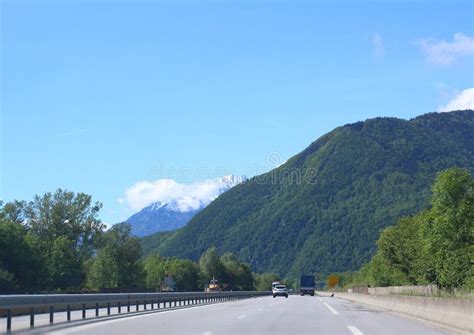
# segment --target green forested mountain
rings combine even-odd
[[[249,263],[254,271],[263,272],[273,271],[281,275],[355,270],[368,261],[375,251],[375,243],[382,229],[395,223],[400,217],[416,213],[429,206],[430,189],[438,171],[455,166],[474,171],[474,111],[457,111],[448,113],[430,113],[408,121],[394,118],[378,118],[339,127],[318,139],[302,152],[293,157],[280,167],[263,175],[255,177],[223,194],[201,212],[185,227],[173,233],[153,235],[142,240],[145,252],[156,251],[165,256],[177,256],[196,260],[208,248],[214,246],[221,252],[234,252],[241,261]]]

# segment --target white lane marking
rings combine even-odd
[[[339,315],[339,313],[332,307],[328,304],[324,302],[323,304],[335,315]]]
[[[321,298],[319,298],[319,301],[323,302],[324,300]]]
[[[242,319],[246,318],[246,315],[242,315],[238,317],[238,319]]]
[[[201,334],[203,335],[212,335],[212,332],[211,331],[207,331],[203,333]]]
[[[363,335],[363,334],[357,327],[353,326],[347,326],[347,328],[351,331],[353,335]]]

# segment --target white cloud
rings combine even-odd
[[[152,204],[157,202],[166,203],[172,203],[179,211],[184,212],[195,210],[207,205],[225,190],[241,181],[238,177],[230,176],[188,184],[179,183],[171,179],[162,179],[154,181],[144,181],[138,182],[126,190],[124,196],[118,199],[119,203],[127,206],[131,209],[137,211]]]
[[[455,33],[452,42],[444,40],[424,39],[419,41],[417,44],[421,46],[427,57],[428,61],[435,64],[448,65],[454,63],[459,58],[463,56],[469,56],[474,55],[474,38],[465,35],[461,33]]]
[[[372,36],[372,44],[374,49],[374,53],[375,57],[380,58],[384,56],[385,52],[384,46],[383,44],[383,40],[380,34],[378,33],[374,33]]]
[[[455,110],[463,110],[470,109],[474,110],[474,88],[468,88],[459,93],[455,98],[450,101],[445,105],[438,108],[438,111],[443,112],[447,112]]]

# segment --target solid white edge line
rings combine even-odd
[[[104,318],[104,319],[93,323],[77,324],[71,324],[69,327],[61,329],[45,329],[41,334],[58,335],[63,335],[73,333],[79,333],[81,331],[96,327],[100,325],[108,324],[126,321],[139,318],[155,316],[161,314],[166,314],[176,312],[190,311],[202,308],[215,307],[221,304],[207,304],[203,305],[196,305],[195,307],[176,309],[167,310],[163,309],[161,310],[150,311],[150,313],[134,315],[132,314],[128,315],[123,313],[121,316],[126,316],[117,318],[109,319]],[[95,320],[92,317],[91,320]]]
[[[347,328],[351,331],[353,335],[363,335],[363,334],[357,327],[353,326],[347,326]]]
[[[339,313],[332,307],[328,304],[324,302],[322,303],[335,315],[339,315]]]

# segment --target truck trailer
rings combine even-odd
[[[312,296],[314,296],[315,288],[315,277],[310,275],[302,275],[300,278],[300,295],[303,296],[306,294],[308,294]]]

